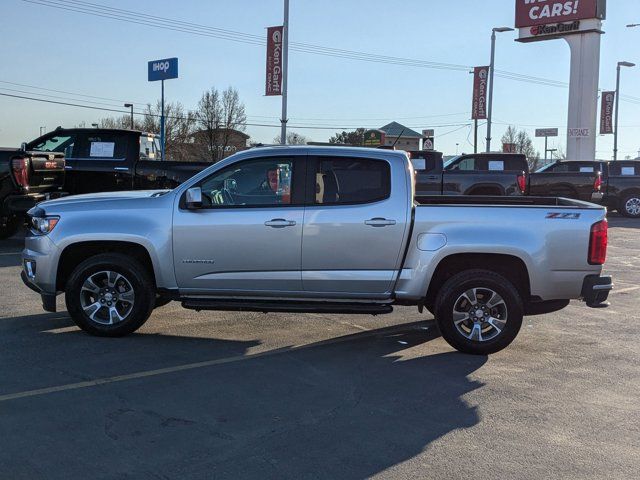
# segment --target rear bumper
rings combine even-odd
[[[611,276],[590,275],[585,277],[583,283],[581,296],[588,306],[597,308],[598,307],[604,306],[610,292],[614,287]]]
[[[69,195],[65,192],[50,192],[46,193],[36,193],[20,195],[11,195],[6,198],[3,203],[3,211],[7,214],[15,215],[16,214],[24,214],[38,203],[47,200],[58,198]]]

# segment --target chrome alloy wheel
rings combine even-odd
[[[491,289],[479,287],[467,290],[458,297],[453,308],[453,321],[458,332],[466,338],[475,341],[482,342],[491,340],[498,336],[505,328],[508,316],[506,303],[500,295]]]
[[[625,209],[628,214],[634,216],[639,216],[640,214],[640,198],[638,197],[631,197],[625,204]]]
[[[94,322],[105,325],[111,325],[119,323],[125,320],[133,309],[135,297],[133,287],[127,278],[117,272],[109,271],[101,271],[91,275],[84,281],[80,293],[81,306],[86,315]]]

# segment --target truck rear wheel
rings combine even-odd
[[[444,339],[453,347],[461,352],[482,355],[495,353],[507,347],[516,337],[521,327],[523,316],[523,303],[516,287],[503,276],[487,270],[467,270],[455,275],[445,282],[437,296],[435,310],[437,324]]]
[[[151,314],[155,304],[155,290],[153,281],[143,265],[131,256],[115,253],[108,253],[90,257],[75,268],[66,284],[65,298],[68,311],[76,324],[85,331],[93,335],[111,337],[123,336],[135,331],[143,325]]]
[[[22,217],[13,216],[8,217],[0,217],[0,239],[6,239],[12,237],[18,230],[21,225],[22,221]]]
[[[619,207],[618,212],[627,217],[634,218],[640,218],[640,193],[634,193],[624,196]]]

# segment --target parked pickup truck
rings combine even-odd
[[[162,161],[158,136],[134,130],[91,128],[78,128],[66,129],[60,127],[31,142],[27,146],[30,150],[45,152],[64,152],[66,157],[66,179],[64,190],[72,195],[86,193],[128,190],[173,188],[211,164],[207,162],[186,162]]]
[[[441,152],[429,151],[415,151],[409,153],[416,172],[416,195],[466,195],[505,196],[523,195],[527,187],[527,176],[529,169],[526,157],[520,154],[490,153],[469,154],[457,156],[444,163]]]
[[[0,148],[0,239],[4,239],[13,235],[24,222],[26,212],[38,202],[50,198],[55,198],[62,195],[62,189],[64,181],[64,170],[65,162],[64,155],[59,153],[51,154],[30,151],[25,148]]]
[[[598,202],[628,217],[640,218],[640,160],[625,160],[613,162],[587,161],[560,161],[546,166],[530,175],[530,184],[529,191],[531,195],[547,195],[560,196]]]
[[[411,305],[432,310],[443,337],[458,350],[478,354],[490,354],[507,346],[518,334],[524,315],[558,310],[574,299],[583,299],[589,307],[603,304],[612,286],[611,277],[601,276],[607,245],[606,208],[574,200],[525,197],[413,196],[413,168],[405,152],[356,147],[264,147],[238,153],[204,170],[173,190],[125,192],[73,196],[42,203],[30,212],[32,228],[24,243],[22,280],[41,295],[45,311],[56,311],[56,295],[64,291],[68,312],[80,328],[99,336],[123,336],[140,328],[156,305],[177,299],[188,309],[382,314],[391,312],[394,305]]]

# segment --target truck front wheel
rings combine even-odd
[[[67,309],[73,320],[83,330],[96,336],[119,337],[134,332],[144,324],[150,315],[155,305],[155,290],[153,280],[143,265],[134,258],[118,253],[107,253],[91,257],[79,264],[71,274],[66,284],[65,295]]]
[[[515,286],[503,276],[487,270],[468,270],[457,274],[446,281],[437,295],[435,307],[435,318],[443,338],[453,347],[461,352],[482,355],[495,353],[507,347],[516,337],[521,327],[524,312],[522,300]]]
[[[6,239],[11,237],[16,234],[22,223],[23,219],[21,217],[13,216],[8,217],[0,217],[0,239]]]

